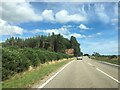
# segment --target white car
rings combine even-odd
[[[77,60],[82,60],[82,57],[77,57]]]

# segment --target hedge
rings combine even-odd
[[[24,72],[22,71],[28,70],[29,66],[37,67],[38,65],[43,64],[46,62],[48,62],[54,60],[58,60],[64,58],[68,58],[69,56],[65,54],[61,53],[52,52],[45,50],[38,49],[28,48],[22,48],[24,49],[12,47],[7,47],[9,48],[2,48],[2,80],[4,80],[8,79],[12,76],[17,73]]]

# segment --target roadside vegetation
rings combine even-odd
[[[6,48],[2,48],[2,55],[3,53],[2,58],[3,56],[2,65],[2,80],[4,80],[8,79],[15,74],[28,70],[30,66],[32,67],[36,67],[40,65],[41,64],[43,64],[54,60],[55,61],[56,61],[63,58],[69,58],[70,56],[66,54],[53,52],[48,51],[39,49],[35,49],[27,48],[21,49],[13,47],[10,47]]]
[[[6,88],[28,88],[32,87],[32,85],[38,82],[43,79],[44,79],[44,77],[49,75],[50,73],[55,71],[60,68],[60,67],[64,65],[70,61],[71,61],[71,59],[67,60],[68,59],[65,60],[53,61],[51,64],[49,63],[41,65],[36,68],[33,69],[29,71],[25,71],[24,73],[20,73],[15,75],[11,78],[7,80],[4,81],[2,85],[4,85],[1,87]]]
[[[95,60],[107,62],[114,64],[120,65],[120,62],[118,61],[119,59],[117,58],[120,58],[120,56],[114,55],[100,55],[100,54],[96,52],[91,56],[89,56],[90,58]]]
[[[34,83],[43,78],[50,73],[54,71],[60,67],[68,62],[68,61],[69,60],[60,62],[59,63],[60,60],[64,59],[73,58],[71,57],[80,55],[80,45],[77,41],[75,37],[71,36],[70,40],[69,40],[65,38],[61,35],[60,34],[56,35],[54,33],[51,35],[46,36],[40,35],[42,36],[36,36],[24,39],[22,39],[18,37],[12,37],[8,39],[4,42],[2,44],[2,76],[3,88],[20,87],[28,87],[30,84],[30,86]],[[67,49],[74,49],[74,51],[73,56],[66,54],[65,50]],[[59,62],[54,64],[48,64],[49,62]],[[33,70],[31,72],[31,69],[35,69]],[[40,66],[40,69],[36,69],[39,68]]]

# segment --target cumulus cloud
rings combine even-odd
[[[68,25],[63,25],[62,27],[58,28],[48,29],[44,30],[40,29],[30,30],[32,31],[27,31],[28,34],[29,32],[35,34],[39,33],[52,34],[52,33],[59,34],[63,35],[65,38],[71,38],[69,37],[73,36],[77,38],[85,38],[83,39],[87,38],[91,38],[96,37],[101,35],[103,34],[99,32],[94,34],[88,35],[86,35],[78,33],[74,33],[70,32],[70,28],[74,26]]]
[[[36,13],[32,6],[31,5],[31,4],[23,2],[16,3],[14,2],[15,3],[11,2],[12,3],[7,2],[9,3],[5,2],[1,4],[3,5],[0,6],[0,8],[3,8],[1,9],[2,13],[2,17],[3,15],[2,19],[9,22],[17,22],[15,23],[23,22],[34,21],[38,21],[42,20],[42,17]]]
[[[79,27],[80,29],[85,30],[90,29],[90,28],[83,24],[80,24]]]
[[[19,35],[23,34],[23,29],[20,27],[11,25],[5,21],[1,19],[0,20],[0,36],[5,35],[12,35],[19,34]]]
[[[82,15],[78,14],[69,14],[69,12],[65,10],[62,10],[56,13],[56,15],[52,10],[48,10],[46,9],[42,11],[44,12],[39,13],[39,14],[35,12],[35,10],[30,3],[26,2],[27,3],[23,2],[16,3],[10,2],[12,3],[3,2],[1,6],[0,7],[1,8],[0,11],[1,11],[3,16],[2,19],[11,23],[11,22],[14,23],[28,22],[31,21],[48,21],[52,22],[53,21],[61,23],[74,22],[78,22],[85,21],[86,19],[86,17]]]
[[[32,4],[28,3],[30,2],[18,2],[20,3],[13,2],[15,3],[11,2],[12,3],[3,2],[1,6],[0,7],[0,13],[1,11],[3,16],[2,19],[9,22],[15,22],[19,23],[20,22],[37,21],[45,21],[63,23],[74,22],[78,22],[89,21],[99,19],[101,21],[105,23],[110,23],[112,18],[116,18],[118,13],[118,6],[117,4],[113,5],[111,4],[107,4],[107,5],[103,3],[92,3],[94,5],[91,5],[91,3],[86,4],[80,4],[82,5],[77,4],[66,4],[60,7],[56,6],[54,6],[58,9],[48,10],[46,9],[41,12],[36,11],[35,8],[33,8]],[[72,7],[64,8],[67,6],[65,5],[70,6],[70,5],[73,7],[71,8]],[[113,15],[111,15],[111,12],[116,13]],[[57,10],[61,10],[57,12],[56,12]],[[66,8],[65,9],[65,10],[62,9]],[[114,7],[111,7],[112,6]],[[112,11],[109,11],[110,10]]]
[[[58,12],[55,14],[56,21],[61,23],[74,22],[78,22],[85,21],[87,19],[85,17],[79,14],[74,14],[70,15],[68,11],[64,10],[62,10]]]
[[[68,37],[70,33],[70,32],[67,27],[64,27],[64,26],[60,28],[48,29],[45,30],[37,29],[29,31],[26,31],[34,34],[42,32],[43,33],[49,34],[56,33],[54,34],[59,34],[63,35],[63,36],[68,38]]]
[[[43,19],[49,21],[53,21],[54,19],[54,14],[52,10],[44,10],[42,13],[42,15]]]
[[[66,38],[71,38],[69,37],[73,36],[77,38],[86,38],[87,36],[81,34],[75,33],[71,33],[69,30],[67,26],[63,26],[60,28],[50,29],[42,30],[38,29],[29,31],[27,31],[34,34],[42,32],[48,34],[53,34],[51,33],[60,34],[62,35]]]
[[[63,27],[57,29],[45,30],[44,32],[52,34],[53,31],[55,34],[59,34],[66,35],[70,33],[68,29]]]
[[[29,31],[27,31],[34,34],[42,32],[48,34],[53,34],[51,33],[60,34],[62,35],[66,38],[71,38],[69,37],[73,36],[77,38],[86,38],[87,36],[76,33],[72,33],[67,29],[69,28],[64,26],[60,28],[49,29],[43,30],[38,29]]]

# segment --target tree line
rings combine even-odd
[[[14,47],[23,48],[27,47],[32,48],[39,48],[47,50],[54,52],[58,52],[65,53],[66,48],[67,49],[71,49],[70,48],[74,49],[74,56],[77,56],[81,54],[80,45],[77,41],[75,37],[73,36],[72,35],[69,41],[66,37],[65,39],[61,34],[56,34],[56,36],[53,32],[52,35],[45,36],[41,35],[28,38],[24,39],[17,37],[12,37],[8,39],[3,43],[2,44],[3,47],[13,46]]]

